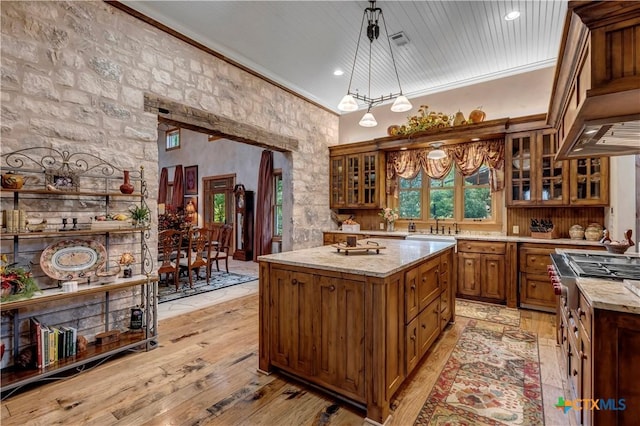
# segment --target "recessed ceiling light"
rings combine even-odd
[[[472,138],[471,141],[478,141],[481,139],[477,137],[476,138]]]
[[[336,69],[333,73],[334,76],[342,76],[344,73],[345,72],[339,69]]]
[[[507,21],[511,21],[516,19],[520,16],[520,12],[518,11],[511,11],[504,16],[504,19]]]
[[[596,133],[597,129],[590,129],[592,130],[588,130],[584,132],[584,133],[588,135]]]
[[[401,147],[400,150],[403,151],[409,149],[406,147]]]

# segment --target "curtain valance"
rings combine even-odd
[[[504,158],[505,152],[504,139],[493,140],[474,142],[442,147],[447,155],[444,159],[434,160],[428,158],[428,148],[392,152],[387,153],[386,169],[387,181],[386,192],[397,197],[397,191],[399,178],[412,179],[422,170],[432,179],[442,179],[450,172],[454,164],[463,176],[469,176],[477,172],[485,162],[490,170],[489,180],[492,193],[504,189]]]

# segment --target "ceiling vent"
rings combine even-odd
[[[409,40],[403,31],[396,33],[389,36],[390,40],[395,43],[396,46],[400,47],[405,45],[409,43]]]

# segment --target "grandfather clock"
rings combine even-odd
[[[247,261],[253,259],[253,245],[254,223],[254,191],[245,191],[244,185],[239,184],[234,187],[235,201],[236,229],[236,249],[233,255],[234,259]]]

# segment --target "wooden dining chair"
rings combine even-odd
[[[159,247],[161,262],[157,272],[159,276],[166,273],[167,282],[171,274],[177,291],[179,287],[179,265],[178,260],[180,259],[181,253],[182,238],[183,232],[173,229],[162,230],[158,235]]]
[[[210,276],[213,262],[215,261],[217,271],[220,272],[219,263],[221,259],[225,260],[226,273],[229,272],[228,262],[231,240],[233,232],[233,225],[226,224],[221,226],[219,232],[217,240],[217,246],[212,246],[210,254],[209,252],[207,270],[208,276]]]
[[[207,246],[209,241],[210,231],[205,227],[200,228],[191,228],[189,231],[188,245],[186,250],[185,257],[179,258],[179,263],[180,269],[185,270],[188,275],[189,281],[189,287],[193,289],[193,276],[192,272],[195,270],[197,279],[199,276],[199,271],[200,267],[207,266],[208,262],[206,257]]]

